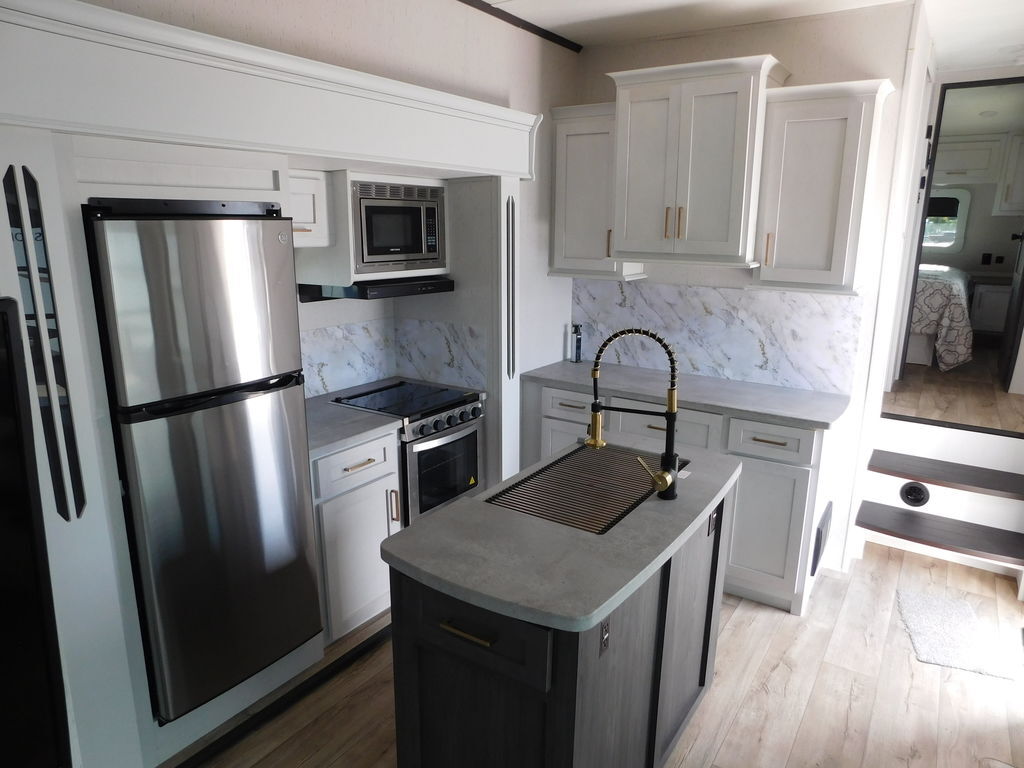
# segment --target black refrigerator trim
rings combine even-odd
[[[124,424],[136,423],[192,413],[229,404],[253,397],[303,384],[304,378],[302,370],[293,371],[246,383],[209,391],[199,394],[182,396],[152,403],[129,407],[117,407],[117,421]]]
[[[46,542],[31,412],[31,396],[27,372],[28,366],[21,335],[21,310],[16,299],[9,297],[0,297],[0,345],[5,345],[15,363],[11,367],[11,376],[7,385],[13,393],[15,443],[20,441],[27,501],[35,550],[36,573],[46,640],[44,652],[50,673],[49,695],[55,719],[56,752],[61,768],[71,767],[70,737],[56,622]]]
[[[225,218],[283,218],[280,204],[270,202],[188,200],[168,200],[121,198],[103,198],[91,197],[82,208],[86,220],[105,219],[134,219]]]

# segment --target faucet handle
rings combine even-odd
[[[646,464],[642,457],[638,456],[636,458],[650,476],[655,490],[660,492],[668,489],[673,484],[673,478],[670,472],[663,470],[655,472]]]

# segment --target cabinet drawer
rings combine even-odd
[[[730,421],[727,451],[796,464],[809,465],[813,462],[815,432],[811,430],[768,424],[734,418]]]
[[[405,581],[406,586],[412,587],[412,612],[416,619],[415,633],[420,640],[473,663],[522,682],[543,692],[549,690],[551,683],[551,661],[552,633],[550,629],[488,611],[452,598],[440,592]]]
[[[389,471],[396,471],[397,463],[394,455],[396,437],[388,435],[335,453],[314,462],[313,475],[315,484],[314,493],[317,498],[326,499],[380,476]]]
[[[685,409],[681,409],[677,412],[676,431],[676,445],[688,445],[711,450],[721,450],[722,442],[723,417],[717,414]],[[659,416],[624,413],[615,414],[618,418],[618,428],[622,433],[663,440],[665,431],[665,420]],[[644,409],[662,412],[665,404],[656,404],[619,398],[611,398],[610,406]]]
[[[582,423],[590,423],[590,406],[593,401],[591,394],[543,387],[541,393],[542,402],[541,407],[542,415]]]

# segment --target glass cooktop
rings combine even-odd
[[[421,418],[435,412],[449,409],[480,399],[476,393],[468,393],[463,390],[406,381],[398,381],[357,395],[335,398],[334,402],[411,419]]]

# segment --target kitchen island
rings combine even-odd
[[[728,537],[733,487],[741,471],[739,459],[686,446],[675,501],[650,496],[602,535],[584,531],[490,503],[490,499],[580,448],[572,447],[475,498],[465,498],[432,513],[382,543],[382,557],[391,567],[397,737],[399,766],[620,767],[661,766],[713,675],[714,647],[723,582],[720,546]],[[584,491],[595,502],[610,492],[597,482]]]

